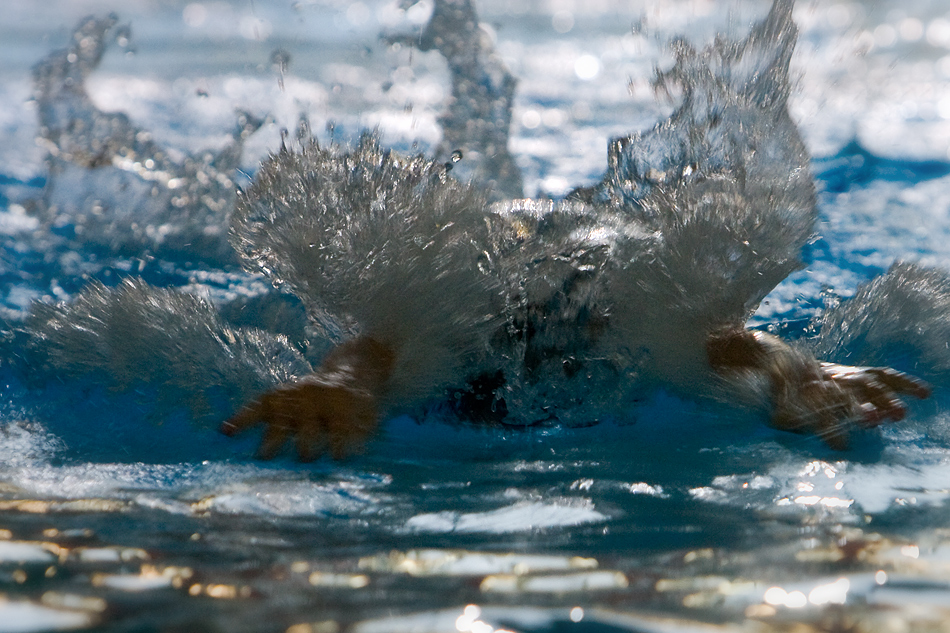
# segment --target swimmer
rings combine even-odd
[[[706,248],[681,248],[693,234],[667,225],[667,242],[659,241],[624,206],[597,206],[579,202],[517,201],[486,207],[474,189],[449,179],[439,164],[386,151],[367,137],[353,153],[341,153],[312,144],[297,152],[286,149],[265,164],[254,185],[239,199],[234,234],[241,253],[310,305],[314,321],[345,338],[314,373],[265,393],[220,426],[230,436],[262,423],[266,427],[258,456],[272,458],[291,437],[302,461],[328,450],[336,459],[358,450],[375,430],[379,416],[411,395],[434,397],[467,380],[470,388],[460,392],[470,405],[482,402],[480,416],[464,406],[459,412],[483,422],[524,426],[594,416],[632,401],[633,395],[658,384],[694,396],[730,384],[745,396],[758,389],[771,403],[771,425],[782,430],[817,435],[833,449],[847,449],[852,425],[868,428],[905,416],[901,396],[928,397],[929,388],[915,378],[887,368],[861,368],[825,363],[767,333],[742,328],[748,300],[734,292],[743,286],[742,274],[714,265]],[[738,267],[761,271],[777,259],[785,245],[770,253],[766,242],[747,248]],[[718,213],[706,218],[692,216],[705,236],[715,223],[725,235],[740,228]],[[749,232],[728,241],[704,240],[726,261]],[[737,211],[740,193],[729,185],[721,203]],[[680,206],[665,209],[680,218],[695,210],[684,196]],[[699,189],[714,200],[723,183]],[[788,217],[782,205],[771,220]],[[710,285],[709,275],[719,277],[720,285]]]
[[[801,265],[801,249],[813,236],[817,216],[815,190],[806,149],[788,113],[788,67],[797,33],[789,0],[776,0],[769,14],[741,43],[722,39],[700,52],[676,42],[674,68],[657,75],[657,88],[684,95],[674,114],[651,130],[611,141],[607,171],[599,183],[575,190],[562,201],[506,199],[476,183],[458,182],[445,162],[390,152],[370,133],[350,150],[311,141],[283,148],[263,164],[250,187],[237,194],[230,241],[245,267],[268,278],[277,289],[294,294],[306,308],[310,329],[335,345],[315,370],[285,338],[262,331],[232,328],[202,299],[130,280],[111,290],[92,283],[71,306],[36,306],[24,332],[49,366],[79,374],[104,369],[122,389],[138,379],[164,384],[162,391],[187,393],[223,387],[244,405],[219,428],[229,436],[264,424],[259,456],[273,458],[290,439],[305,462],[327,452],[337,459],[360,450],[385,415],[414,410],[419,404],[448,400],[451,412],[477,423],[524,427],[547,424],[590,425],[609,415],[621,416],[657,388],[683,396],[765,404],[772,427],[817,436],[833,449],[847,449],[852,431],[903,418],[903,397],[928,397],[925,383],[893,369],[823,363],[805,347],[744,326],[764,296]],[[908,290],[921,289],[921,273],[904,269],[891,281]],[[888,297],[868,298],[869,306]]]
[[[831,363],[819,363],[789,347],[776,337],[757,331],[735,329],[712,334],[709,339],[709,366],[724,375],[757,375],[768,378],[772,401],[771,425],[775,428],[796,433],[817,435],[835,451],[849,448],[849,422],[871,429],[887,420],[900,421],[907,412],[900,398],[903,394],[925,399],[931,394],[928,386],[918,379],[889,368],[849,367]],[[314,374],[266,393],[223,424],[220,431],[230,436],[262,423],[266,427],[257,456],[266,459],[274,458],[288,439],[293,438],[300,461],[309,461],[327,449],[336,460],[359,450],[377,428],[378,402],[384,398],[394,359],[395,350],[370,338],[357,338],[336,348]]]
[[[292,437],[302,460],[328,449],[335,458],[359,448],[371,434],[380,415],[415,397],[454,393],[461,415],[489,423],[526,426],[548,422],[587,424],[630,403],[657,385],[681,394],[767,400],[772,427],[817,436],[833,449],[847,449],[852,427],[868,428],[905,417],[904,396],[926,398],[931,391],[922,381],[889,368],[853,367],[821,362],[804,349],[742,326],[766,294],[800,265],[799,250],[813,235],[817,203],[805,147],[787,111],[789,62],[797,35],[789,0],[776,0],[767,18],[738,45],[720,40],[700,53],[678,42],[676,67],[657,77],[658,87],[679,88],[685,99],[673,115],[650,131],[611,142],[607,173],[599,185],[575,191],[563,202],[516,200],[488,205],[490,195],[452,180],[439,163],[396,155],[368,136],[351,152],[306,143],[299,151],[285,148],[264,164],[253,185],[239,198],[232,228],[234,243],[249,269],[260,271],[300,298],[327,335],[342,341],[312,375],[264,393],[223,424],[221,431],[232,436],[260,423],[266,426],[259,455],[270,458]]]

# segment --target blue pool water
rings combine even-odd
[[[238,160],[219,172],[237,186],[248,186],[260,163],[305,113],[318,139],[352,142],[362,129],[376,127],[389,147],[435,154],[443,133],[438,119],[451,92],[449,69],[438,52],[393,45],[396,34],[417,33],[427,21],[432,4],[350,2],[7,0],[0,28],[0,306],[5,359],[0,364],[0,630],[217,631],[574,631],[767,630],[946,630],[950,621],[949,512],[950,438],[946,371],[926,370],[935,396],[911,405],[907,419],[858,438],[850,452],[833,452],[817,440],[770,430],[761,415],[726,404],[695,403],[661,391],[633,406],[629,417],[588,427],[490,431],[443,419],[390,418],[362,456],[300,465],[288,455],[269,463],[251,459],[258,437],[226,438],[215,431],[229,396],[210,394],[210,413],[195,424],[178,405],[182,385],[142,384],[117,392],[103,375],[36,375],[19,369],[30,352],[20,335],[32,302],[69,302],[94,279],[111,286],[128,276],[202,295],[233,328],[266,324],[295,341],[307,336],[304,309],[289,295],[275,300],[266,278],[243,271],[208,231],[206,249],[167,246],[192,226],[169,214],[163,248],[141,245],[155,235],[73,219],[58,223],[32,202],[46,195],[62,209],[94,197],[134,210],[141,180],[78,167],[51,171],[30,69],[67,44],[82,16],[119,13],[104,58],[84,82],[93,106],[103,113],[122,113],[175,163],[228,148],[241,115],[261,125],[247,134]],[[769,294],[749,323],[792,338],[809,337],[814,320],[899,260],[950,270],[950,14],[940,0],[842,2],[817,0],[798,3],[793,14],[801,32],[792,64],[791,115],[807,145],[819,191],[819,237],[804,248],[806,264]],[[605,171],[607,139],[649,127],[670,114],[676,102],[657,98],[650,85],[655,68],[671,68],[670,38],[681,34],[701,47],[719,32],[738,40],[769,10],[763,3],[705,0],[483,3],[476,5],[491,43],[517,80],[509,146],[527,195],[564,196],[573,186],[593,184]],[[926,316],[933,350],[947,347],[945,319]],[[896,355],[888,361],[914,372],[918,357]],[[227,204],[233,188],[214,190]]]

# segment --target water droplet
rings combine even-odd
[[[288,69],[291,58],[290,53],[280,47],[272,52],[270,60],[273,65],[282,73]]]

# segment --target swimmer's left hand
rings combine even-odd
[[[377,404],[384,392],[395,361],[395,354],[391,348],[373,339],[363,337],[349,341],[331,351],[318,370],[298,381],[279,386],[248,404],[219,428],[222,433],[232,436],[259,424],[265,424],[265,429],[258,453],[259,458],[270,459],[276,456],[288,439],[293,438],[300,461],[311,461],[327,450],[335,460],[360,451],[377,427],[378,419]]]

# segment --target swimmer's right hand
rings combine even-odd
[[[771,426],[786,431],[816,435],[834,450],[846,450],[849,446],[852,427],[871,428],[888,421],[899,421],[906,415],[906,407],[902,399],[909,396],[924,400],[932,392],[926,383],[910,375],[885,367],[854,367],[818,361],[805,351],[793,348],[778,338],[764,332],[734,328],[713,331],[707,342],[708,359],[712,367],[723,377],[737,379],[738,384],[746,384],[742,378],[751,374],[766,377],[770,386]]]
[[[772,378],[779,385],[774,394],[772,427],[795,432],[815,433],[834,450],[848,449],[851,423],[863,428],[873,428],[887,421],[901,421],[907,412],[903,399],[907,396],[923,399],[930,397],[931,389],[926,383],[910,375],[885,367],[858,367],[822,362],[815,368],[795,376],[783,376],[779,379]]]
[[[259,424],[266,426],[257,455],[263,459],[270,459],[276,456],[287,440],[293,437],[300,461],[311,461],[326,451],[336,460],[360,451],[376,428],[378,420],[377,402],[383,394],[394,364],[395,354],[390,348],[370,338],[358,338],[333,349],[316,372],[297,381],[280,386],[266,393],[247,405],[220,427],[222,433],[232,436]]]

